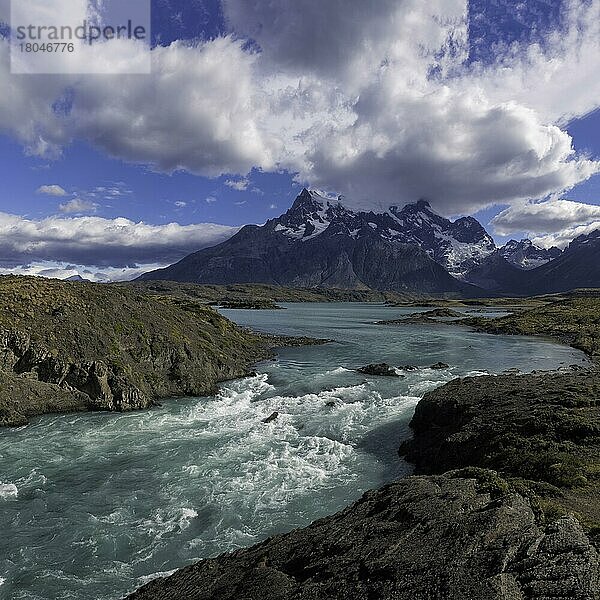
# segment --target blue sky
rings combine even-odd
[[[168,156],[163,157],[159,150],[143,147],[132,149],[122,140],[105,139],[103,133],[94,130],[94,124],[76,125],[72,131],[55,133],[50,127],[45,139],[55,136],[51,144],[59,149],[41,153],[28,137],[32,130],[45,125],[36,113],[43,104],[32,104],[30,114],[13,109],[25,121],[35,123],[31,128],[20,127],[8,118],[10,110],[6,110],[8,124],[0,122],[0,167],[3,185],[0,197],[0,211],[37,223],[50,218],[61,219],[60,224],[68,226],[70,219],[95,218],[112,222],[118,218],[159,226],[174,222],[183,227],[211,223],[235,227],[248,223],[261,223],[284,212],[291,204],[303,185],[312,186],[343,194],[361,208],[396,204],[418,199],[421,182],[436,178],[438,171],[449,170],[441,176],[439,186],[423,186],[423,195],[433,200],[434,208],[448,215],[475,214],[501,244],[510,237],[537,234],[543,242],[553,239],[563,243],[579,225],[591,226],[597,217],[593,209],[586,209],[588,221],[579,223],[565,216],[564,228],[559,231],[555,223],[552,228],[542,219],[539,225],[516,213],[526,204],[548,200],[554,192],[564,198],[588,205],[600,206],[600,175],[588,175],[595,168],[589,165],[600,158],[600,112],[592,101],[586,103],[584,98],[574,109],[565,107],[564,113],[576,114],[574,118],[564,118],[557,99],[556,105],[546,106],[542,99],[539,107],[515,91],[515,101],[534,111],[537,122],[531,125],[533,116],[522,111],[511,115],[510,127],[520,119],[538,130],[556,125],[572,137],[578,160],[578,173],[567,172],[563,158],[553,165],[552,177],[531,175],[537,165],[527,165],[528,173],[520,174],[521,188],[532,190],[526,198],[513,191],[505,192],[509,184],[484,183],[455,190],[447,181],[454,182],[456,169],[447,161],[429,164],[415,155],[414,162],[429,171],[419,179],[407,183],[398,173],[415,171],[414,165],[379,164],[373,157],[379,153],[370,148],[371,139],[364,140],[364,160],[346,171],[330,159],[337,146],[326,155],[324,137],[315,141],[309,158],[295,156],[293,146],[311,135],[317,127],[327,124],[330,98],[334,76],[337,85],[351,97],[361,98],[355,108],[359,122],[364,119],[374,131],[374,114],[393,110],[394,103],[386,104],[372,89],[372,84],[362,83],[361,94],[354,92],[357,76],[354,71],[337,75],[348,66],[330,63],[340,49],[337,45],[318,53],[319,44],[335,44],[330,40],[316,39],[309,43],[315,46],[314,54],[302,55],[302,44],[295,52],[293,35],[307,24],[295,22],[303,13],[295,13],[294,3],[281,1],[283,13],[276,17],[294,23],[289,54],[284,40],[279,39],[277,29],[269,29],[272,6],[267,1],[254,0],[245,6],[232,0],[226,6],[219,0],[152,0],[153,43],[171,53],[177,40],[188,40],[198,47],[198,60],[202,60],[211,46],[222,42],[222,52],[238,53],[241,61],[249,60],[249,80],[256,76],[254,63],[260,59],[260,70],[269,72],[271,79],[286,76],[286,87],[304,103],[294,114],[306,109],[305,121],[322,112],[327,115],[294,137],[271,143],[273,127],[286,128],[287,111],[245,146],[222,149],[216,141],[204,152],[202,130],[196,135],[200,158],[187,160],[176,155],[176,147],[187,131],[183,116],[179,137],[168,138],[169,122],[156,130]],[[559,2],[536,1],[528,2],[478,0],[470,3],[468,55],[462,62],[465,69],[477,70],[482,85],[490,96],[498,95],[495,79],[502,76],[492,69],[499,55],[509,56],[509,67],[515,71],[525,68],[518,60],[533,43],[543,48],[551,32],[568,26],[564,5]],[[28,248],[21,257],[7,258],[8,263],[48,263],[50,271],[58,265],[60,274],[71,254],[59,251],[53,259],[51,248],[40,255],[31,250],[40,239],[18,241]],[[124,266],[118,259],[113,266],[105,257],[96,261],[90,248],[88,273],[99,273],[98,264],[121,271],[119,277],[134,272],[139,262],[133,253]],[[459,79],[470,80],[462,71],[457,77],[441,60],[431,73],[444,79],[440,84]],[[349,109],[349,100],[335,106],[336,136],[353,117],[342,114]],[[173,244],[184,254],[195,247],[190,230],[180,229],[186,241],[179,243],[175,233]],[[62,107],[66,120],[71,119],[71,104],[80,102],[86,91],[77,90]],[[143,253],[149,264],[164,264],[167,255],[177,256],[177,249],[167,252],[157,251],[156,260],[150,262],[147,248]],[[479,170],[484,171],[488,168],[473,162],[463,179],[477,179]],[[572,214],[571,206],[547,204],[556,215]],[[194,61],[193,48],[187,45],[190,58],[183,61],[183,72]],[[202,78],[190,98],[200,95],[199,104],[203,103]],[[294,92],[294,78],[298,78],[298,89],[311,79],[302,95]],[[412,100],[401,97],[407,105],[406,114],[416,114]],[[582,5],[592,11],[597,7],[596,0],[582,0]],[[457,86],[460,100],[450,108],[464,107],[462,86]],[[505,143],[508,149],[529,142],[511,139]],[[16,88],[25,83],[9,76],[8,85]],[[404,68],[401,47],[397,59],[399,72]],[[244,99],[235,97],[235,90],[231,99],[222,102],[238,101],[243,108]],[[254,4],[252,19],[244,12],[250,4]],[[325,27],[323,35],[336,36],[335,30]],[[514,228],[520,221],[528,224],[528,230]],[[424,122],[423,128],[431,127],[434,116]],[[468,115],[465,127],[473,127],[473,119]],[[199,233],[198,247],[208,242]],[[225,54],[222,65],[215,68],[228,70]],[[52,194],[44,193],[48,186],[57,186]],[[347,27],[352,31],[353,23],[340,23],[340,28]],[[319,3],[303,0],[299,4],[311,5]],[[444,45],[443,52],[458,54]],[[60,112],[54,95],[54,112]],[[176,86],[171,91],[174,97],[180,92]],[[485,155],[495,149],[491,150],[478,151],[478,155]],[[155,236],[161,236],[163,230],[157,227]],[[512,97],[501,97],[502,102],[512,101]],[[451,34],[450,39],[459,38],[459,32]],[[150,113],[148,120],[156,118],[156,113]],[[484,110],[493,110],[487,101]],[[368,179],[372,172],[373,180],[371,188]],[[561,193],[561,185],[571,189]],[[355,18],[360,19],[358,3]],[[308,35],[317,35],[312,27]],[[310,76],[306,72],[307,60],[309,64]],[[273,160],[274,147],[279,154]],[[482,138],[477,131],[474,140]],[[369,189],[376,198],[369,198]],[[96,220],[94,227],[104,222]],[[389,184],[382,180],[388,176]],[[557,138],[557,144],[565,142]]]

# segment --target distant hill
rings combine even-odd
[[[528,273],[527,279],[523,287],[524,293],[535,294],[550,293],[567,291],[578,288],[600,288],[600,230],[596,230],[588,235],[582,235],[575,239],[558,258]]]

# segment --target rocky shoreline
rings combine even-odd
[[[31,417],[43,414],[92,410],[124,412],[152,407],[161,399],[185,396],[207,396],[215,393],[219,382],[251,375],[254,364],[273,355],[272,348],[290,345],[306,345],[325,341],[261,335],[238,327],[204,304],[187,298],[166,297],[140,293],[121,286],[5,276],[0,278],[0,426],[25,426]]]
[[[572,600],[593,600],[599,592],[599,554],[576,519],[570,516],[548,523],[534,501],[489,471],[471,469],[427,477],[411,477],[367,494],[344,511],[287,534],[271,538],[260,544],[187,567],[168,578],[155,580],[129,596],[129,600],[348,600],[392,599],[397,600],[495,600],[565,598]]]

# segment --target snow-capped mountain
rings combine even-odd
[[[545,249],[535,245],[530,239],[523,239],[519,241],[511,240],[504,246],[500,250],[502,256],[511,264],[525,270],[530,270],[543,265],[559,257],[563,253],[560,249],[556,247]]]
[[[264,283],[302,287],[332,287],[350,289],[370,288],[374,289],[476,295],[477,289],[450,276],[447,267],[460,274],[494,249],[494,242],[474,219],[460,219],[454,223],[434,213],[425,201],[383,213],[354,212],[314,191],[303,190],[287,213],[260,226],[248,225],[223,244],[190,255],[171,267],[146,274],[140,279],[161,279],[190,282],[219,284],[242,283]]]
[[[338,202],[332,201],[313,191],[303,190],[290,210],[276,221],[275,230],[295,240],[308,241],[326,232],[349,235],[355,239],[361,236],[372,235],[373,231],[384,240],[395,243],[419,246],[432,259],[446,268],[451,275],[460,279],[496,250],[495,242],[477,220],[471,217],[463,217],[453,222],[434,212],[425,200],[402,207],[393,206],[385,213],[351,212]]]
[[[600,228],[586,235],[582,235],[574,239],[564,251],[556,259],[529,272],[525,288],[525,294],[536,294],[562,292],[580,288],[600,288]]]
[[[559,291],[585,286],[600,287],[599,261],[600,247],[600,231],[578,238],[563,252],[538,248],[528,240],[512,241],[499,250],[483,227],[473,217],[463,217],[453,222],[434,212],[426,201],[421,201],[381,213],[351,211],[338,202],[313,191],[303,190],[287,213],[260,226],[248,224],[227,241],[188,256],[175,265],[143,275],[140,279],[204,283],[209,284],[262,283],[295,287],[326,287],[346,289],[371,289],[439,294],[447,293],[478,297],[489,293],[521,295]]]

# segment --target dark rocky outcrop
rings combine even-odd
[[[600,532],[600,421],[600,378],[596,370],[582,372],[528,375],[503,375],[457,379],[427,394],[418,404],[411,425],[415,437],[401,445],[400,453],[416,465],[416,472],[423,474],[443,473],[448,470],[473,466],[497,470],[505,477],[518,478],[539,494],[552,512],[575,512],[595,532]]]
[[[250,299],[248,300],[224,300],[220,303],[220,307],[226,309],[260,310],[282,310],[282,307],[278,306],[274,301],[263,299]]]
[[[430,369],[437,370],[443,370],[448,369],[451,367],[447,364],[442,362],[438,362],[430,366]]]
[[[267,424],[271,423],[275,421],[279,418],[279,412],[273,412],[270,416],[263,420],[263,423]]]
[[[439,319],[464,319],[466,315],[457,311],[452,310],[448,308],[438,308],[422,312],[417,312],[398,319],[378,321],[374,324],[381,325],[391,325],[414,324],[433,324],[440,323]]]
[[[508,484],[491,472],[472,470],[448,473],[443,476],[413,477],[366,494],[355,504],[334,516],[318,521],[306,528],[272,538],[256,546],[185,567],[169,578],[153,581],[130,596],[130,600],[378,600],[539,600],[553,598],[592,600],[599,596],[599,554],[574,518],[566,517],[549,524],[530,499],[512,490]]]

